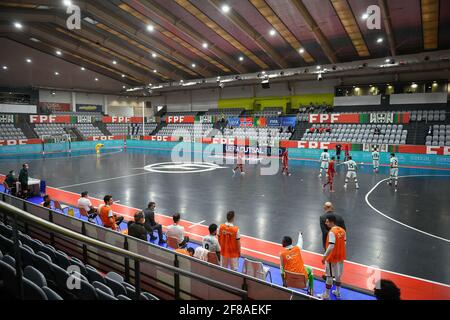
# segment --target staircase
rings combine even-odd
[[[98,128],[102,132],[104,136],[109,136],[113,135],[108,131],[106,124],[101,122],[95,122],[93,125]]]
[[[290,139],[291,140],[301,140],[303,136],[307,129],[311,128],[311,124],[307,122],[298,122],[295,128],[295,130],[293,134]]]
[[[84,139],[84,138],[80,131],[75,127],[65,127],[64,130],[70,135],[71,139],[71,141],[83,141]]]
[[[34,139],[39,138],[37,134],[35,133],[33,129],[28,122],[22,122],[18,124],[17,123],[16,127],[21,129],[24,134],[27,138],[28,139]]]

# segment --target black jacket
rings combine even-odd
[[[28,170],[24,169],[21,169],[20,173],[19,174],[19,179],[18,179],[21,184],[27,186],[28,184],[28,178],[29,178],[28,174]]]
[[[152,226],[156,225],[157,224],[155,220],[155,212],[152,210],[148,208],[147,208],[143,210],[143,213],[145,217],[145,225]]]
[[[11,174],[8,174],[5,179],[5,183],[10,187],[13,187],[15,182],[18,180]]]
[[[336,218],[336,225],[346,230],[346,228],[344,220],[341,216],[336,214],[333,212],[329,212],[320,216],[320,226],[322,233],[323,246],[325,247],[326,239],[329,230],[325,223],[326,220],[328,216],[334,215]]]
[[[129,221],[128,224],[128,235],[142,240],[147,241],[147,232],[143,224],[137,223],[133,221]]]

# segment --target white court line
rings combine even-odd
[[[199,222],[191,225],[191,226],[188,227],[188,229],[190,229],[198,225],[200,225],[207,220],[203,220]]]
[[[57,187],[53,187],[56,188],[61,189],[68,188],[85,185],[92,184],[109,181],[126,178],[136,176],[150,174],[150,172],[146,172],[142,173],[132,174],[128,175],[111,178],[99,180],[97,180],[81,183],[70,185]]]
[[[376,212],[386,218],[392,221],[405,227],[415,231],[440,240],[450,243],[450,240],[445,238],[434,235],[413,227],[394,219],[390,217],[374,207],[369,201],[368,199],[370,195],[380,184],[385,182],[391,178],[387,178],[380,181],[366,194],[365,199],[366,203]],[[400,176],[397,178],[419,177],[450,177],[450,175],[412,175],[408,176]]]
[[[384,269],[378,268],[360,263],[351,261],[345,260],[346,263],[355,265],[373,270],[378,270],[382,272],[388,273],[412,279],[429,283],[445,287],[450,288],[450,285],[443,283],[421,278],[409,275],[391,271]],[[279,245],[281,244],[270,241],[246,235],[241,235],[241,237],[251,238],[252,239],[270,244],[281,246]],[[322,257],[323,254],[318,253],[307,250],[301,250],[304,252],[314,255]],[[275,256],[259,251],[253,250],[253,252],[268,256]],[[158,213],[158,215],[168,218],[172,218],[172,217],[164,214]],[[185,232],[199,237],[203,237],[203,236],[195,233]],[[73,192],[64,190],[64,192],[79,195]],[[126,206],[126,207],[137,210],[141,210],[130,206]],[[187,220],[181,220],[190,223],[193,223]],[[167,228],[164,225],[163,228]],[[206,225],[201,225],[206,227]],[[316,270],[321,270],[320,268]],[[126,205],[121,205],[124,206]]]

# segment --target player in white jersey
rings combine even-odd
[[[351,156],[349,156],[347,161],[346,161],[341,164],[346,164],[347,166],[347,172],[345,181],[344,188],[347,188],[348,180],[350,179],[354,179],[356,189],[359,189],[359,186],[357,178],[357,170],[358,170],[356,162],[354,160],[353,161]]]
[[[372,154],[373,166],[373,171],[377,173],[378,173],[379,167],[379,163],[380,155],[378,151],[377,147],[374,147]]]
[[[398,184],[398,159],[393,152],[392,154],[391,152],[390,163],[390,176],[388,184],[390,186],[392,186],[392,180],[396,179],[395,180],[395,192],[397,192]]]
[[[215,224],[211,224],[209,227],[209,232],[210,234],[202,238],[202,247],[210,252],[215,252],[217,255],[219,260],[220,258],[220,254],[221,248],[217,238],[217,232],[218,226]]]
[[[321,178],[322,176],[322,172],[324,169],[326,174],[328,177],[328,172],[327,174],[330,158],[330,156],[327,149],[326,150],[325,148],[320,157],[320,163],[321,161],[320,168],[320,172],[318,177]]]

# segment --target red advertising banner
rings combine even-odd
[[[91,136],[93,137],[88,137],[87,141],[106,141],[119,140],[123,140],[127,137],[125,136]]]
[[[148,141],[152,141],[169,142],[178,141],[178,139],[174,137],[168,136],[159,136],[155,135],[157,136],[145,136],[144,135],[143,140]]]
[[[194,123],[195,121],[195,116],[167,116],[166,118],[166,122],[169,123]]]
[[[344,114],[332,113],[330,114],[310,114],[309,117],[309,123],[359,123],[360,121],[360,115],[358,114]]]
[[[71,104],[69,103],[63,103],[45,102],[39,102],[39,110],[41,110],[41,112],[55,111],[70,112],[71,110]]]
[[[65,116],[45,115],[30,115],[30,123],[71,123],[71,116]]]
[[[39,139],[29,139],[11,140],[6,140],[0,139],[0,146],[14,146],[18,145],[37,144],[41,144],[43,140]]]
[[[403,153],[424,154],[446,155],[450,155],[450,146],[435,146],[415,145],[400,145],[396,146],[390,146],[392,147],[391,151],[394,152]]]

